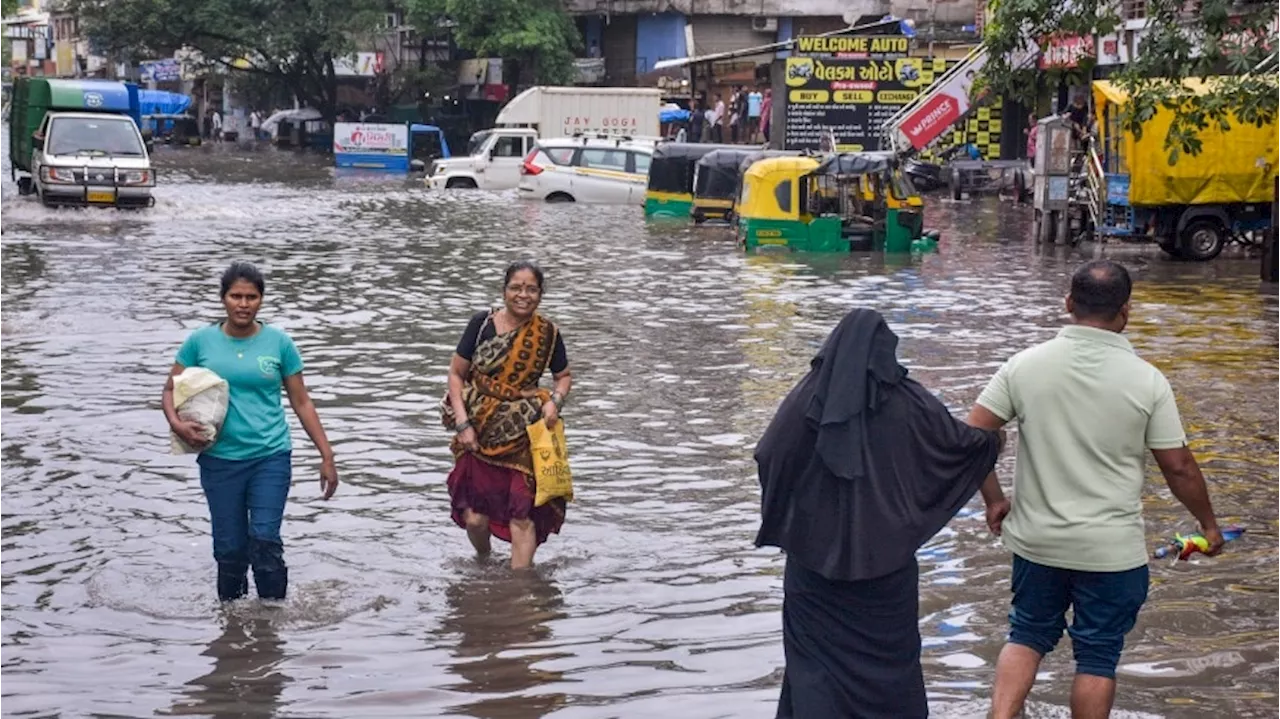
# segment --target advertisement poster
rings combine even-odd
[[[837,149],[841,151],[874,151],[882,148],[881,126],[932,81],[934,61],[924,58],[834,58],[792,57],[786,59],[785,72],[786,99],[784,147],[788,149],[818,149],[823,130],[830,130],[836,137]]]
[[[145,82],[160,82],[177,81],[181,79],[181,70],[179,62],[175,59],[168,58],[156,60],[143,61],[139,63],[141,79]]]
[[[335,75],[342,77],[372,77],[384,71],[384,52],[359,52],[350,57],[335,58],[333,62]]]
[[[379,155],[408,155],[408,129],[407,125],[359,123],[336,123],[334,127],[334,152],[338,154]]]
[[[975,58],[963,72],[957,72],[946,79],[941,86],[935,89],[933,96],[914,109],[902,122],[901,131],[914,148],[919,150],[924,148],[949,129],[964,115],[969,111],[971,90],[977,75],[985,65],[987,58],[985,53]]]

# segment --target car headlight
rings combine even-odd
[[[125,185],[144,186],[153,186],[155,182],[153,173],[148,170],[130,170],[120,174],[120,183]]]
[[[445,174],[447,168],[442,165],[436,165],[435,170],[435,174]]]
[[[49,183],[54,183],[73,184],[76,182],[73,168],[62,167],[44,166],[41,171],[42,181]]]

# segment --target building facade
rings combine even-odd
[[[676,85],[691,78],[656,72],[655,65],[663,60],[731,52],[790,40],[798,36],[835,32],[866,18],[877,19],[889,14],[914,21],[922,42],[937,42],[939,51],[958,42],[976,43],[974,0],[567,0],[567,8],[578,20],[588,57],[603,58],[605,85]],[[756,68],[766,67],[773,59],[787,55],[782,51],[715,65],[708,79],[713,86],[719,78],[747,85],[755,79],[767,81]]]

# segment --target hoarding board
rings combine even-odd
[[[827,59],[792,56],[785,61],[786,102],[784,147],[788,149],[818,149],[821,132],[828,129],[835,135],[838,149],[842,151],[872,151],[881,149],[881,126],[901,108],[914,100],[918,93],[932,81],[934,62],[926,58],[866,59]]]
[[[380,169],[407,171],[409,164],[409,134],[407,125],[367,123],[335,123],[333,147],[337,167]]]

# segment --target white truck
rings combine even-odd
[[[474,188],[494,190],[510,189],[519,186],[521,165],[539,138],[571,137],[577,134],[623,136],[634,138],[655,138],[659,135],[660,90],[645,88],[614,88],[537,86],[520,93],[503,108],[496,119],[496,127],[475,133],[470,139],[466,156],[437,160],[429,170],[425,184],[433,189]]]

